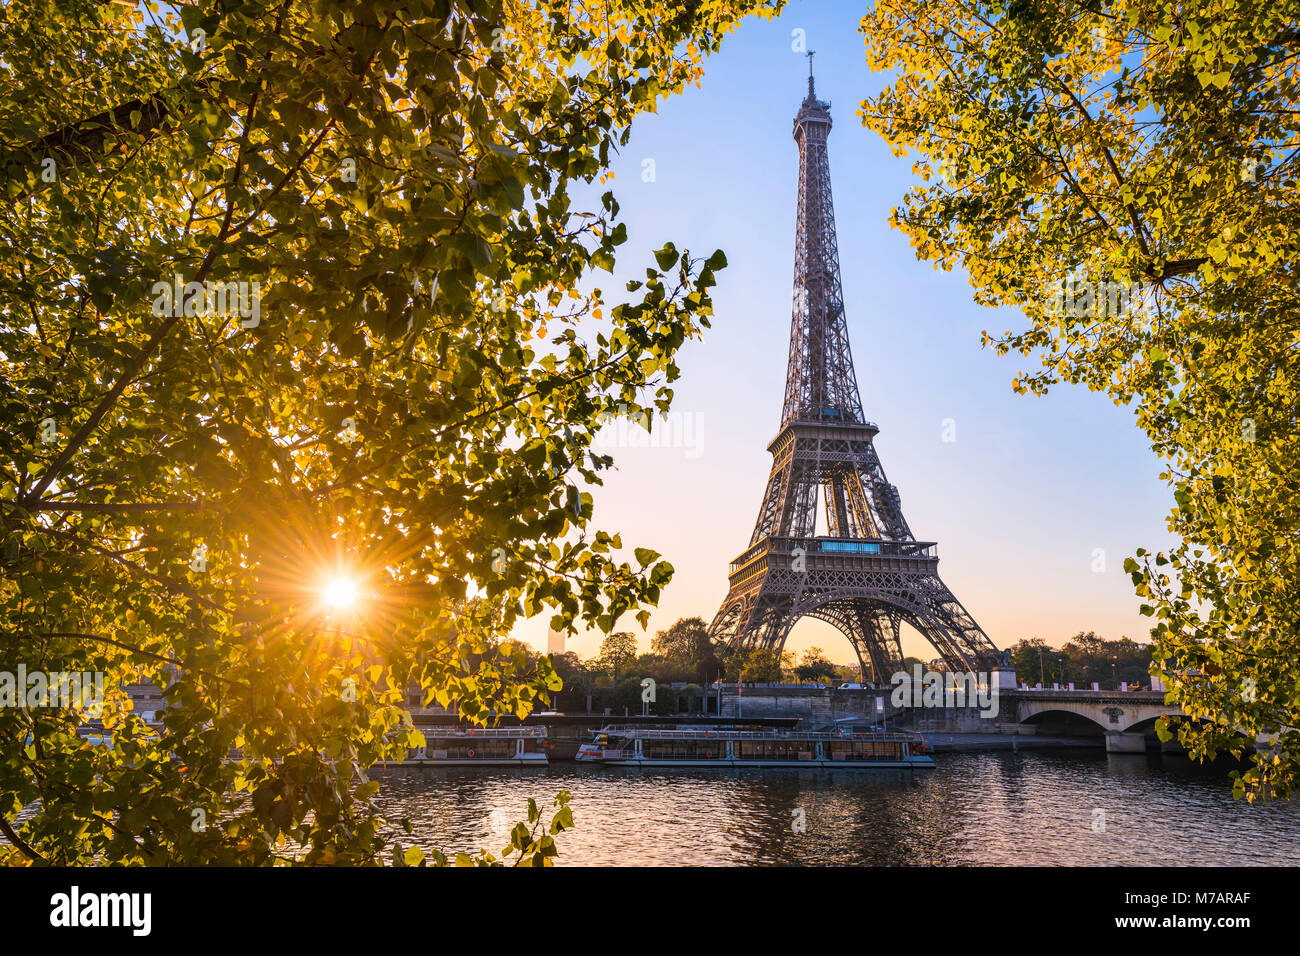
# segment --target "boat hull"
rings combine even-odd
[[[779,760],[718,758],[698,760],[663,758],[589,758],[579,757],[578,763],[603,766],[721,768],[827,769],[861,771],[865,770],[934,769],[936,765],[931,757],[914,757],[903,760],[857,761],[842,761],[821,759],[801,760]]]
[[[477,767],[500,766],[519,767],[546,767],[550,763],[545,753],[531,753],[520,756],[454,759],[456,758],[408,758],[399,765],[406,767],[435,767],[456,766],[461,767],[472,766]]]

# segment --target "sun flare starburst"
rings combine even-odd
[[[334,610],[347,610],[355,605],[359,596],[359,591],[356,582],[347,576],[338,576],[329,580],[321,590],[322,596],[322,603]]]

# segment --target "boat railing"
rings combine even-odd
[[[448,739],[465,738],[494,739],[545,738],[547,734],[547,728],[540,726],[524,726],[504,728],[489,728],[435,727],[425,726],[420,729],[426,739]]]

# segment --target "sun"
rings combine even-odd
[[[358,587],[355,581],[345,576],[338,576],[328,581],[321,590],[322,596],[322,603],[335,610],[345,610],[354,606],[357,602],[359,595]]]

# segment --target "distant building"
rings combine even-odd
[[[548,630],[547,653],[558,656],[565,653],[565,633],[551,629]]]

